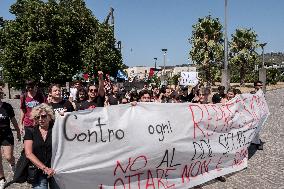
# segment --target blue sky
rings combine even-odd
[[[141,65],[150,66],[154,66],[154,57],[158,58],[157,65],[163,65],[163,57],[162,48],[168,49],[167,56],[167,65],[175,65],[188,63],[188,53],[190,49],[190,45],[187,39],[191,37],[192,29],[192,25],[196,23],[198,18],[206,16],[210,14],[214,17],[218,17],[223,25],[224,21],[224,0],[86,0],[86,5],[100,21],[103,21],[109,12],[110,7],[114,7],[115,23],[115,35],[117,40],[122,41],[122,51],[124,63],[129,66]],[[268,43],[265,48],[265,52],[284,52],[284,0],[228,0],[228,38],[238,28],[252,28],[258,35],[258,41]],[[11,19],[14,17],[9,12],[9,7],[16,0],[0,0],[0,15],[7,19]]]

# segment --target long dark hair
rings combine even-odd
[[[82,101],[88,100],[87,99],[87,97],[88,95],[85,89],[83,88],[79,88],[77,91],[76,96],[76,100],[77,102],[81,102],[80,97],[79,99],[79,94],[82,93],[84,93],[84,99]]]

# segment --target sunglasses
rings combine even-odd
[[[98,92],[98,90],[96,89],[89,89],[89,92]]]
[[[25,88],[29,89],[33,89],[35,87],[33,86],[28,86]]]
[[[43,115],[39,115],[34,118],[38,120],[41,118],[42,119],[46,119],[47,118],[47,114]]]

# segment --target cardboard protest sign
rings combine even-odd
[[[247,165],[248,151],[248,146],[268,116],[269,112],[263,93],[261,91],[255,94],[245,94],[237,96],[225,105],[217,104],[208,104],[204,105],[189,103],[166,104],[146,103],[139,103],[135,106],[128,105],[120,105],[94,109],[93,111],[74,112],[57,118],[53,130],[53,149],[52,166],[56,171],[55,178],[61,189],[123,189],[154,188],[158,189],[171,188],[184,189],[198,185],[220,176],[244,169]]]
[[[198,72],[181,72],[181,76],[180,83],[178,84],[182,85],[187,86],[187,85],[194,86],[198,84]]]

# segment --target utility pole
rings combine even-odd
[[[166,72],[165,68],[166,64],[166,55],[167,49],[163,49],[161,50],[165,53],[163,54],[164,56],[164,65],[163,72],[161,77],[161,81],[162,85],[167,85],[166,80]]]
[[[165,75],[165,71],[166,61],[166,55],[167,49],[162,49],[162,50],[164,53],[164,64],[163,75]]]
[[[224,87],[225,85],[225,91],[227,91],[229,87],[230,83],[230,79],[228,65],[228,45],[227,28],[227,0],[225,0],[225,17],[224,34],[224,39],[225,37],[224,44],[224,69],[222,71],[222,81],[221,83]]]
[[[267,43],[263,43],[261,44],[260,45],[260,46],[262,50],[262,66],[260,70],[259,68],[259,80],[262,81],[263,85],[263,88],[262,89],[265,94],[266,92],[266,71],[264,63],[264,47],[265,47]]]
[[[156,72],[156,68],[157,58],[154,58],[155,62],[154,64],[155,68],[154,66]]]

